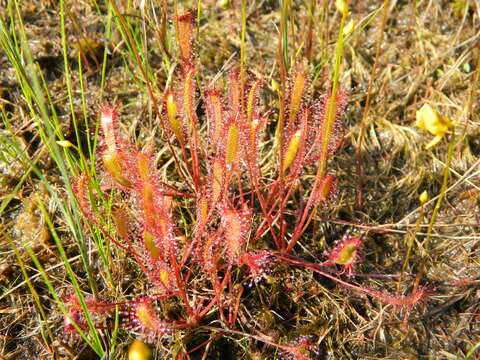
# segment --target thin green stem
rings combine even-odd
[[[443,178],[441,189],[430,220],[425,240],[424,246],[423,246],[425,253],[421,262],[419,268],[414,286],[414,292],[418,287],[424,272],[427,258],[430,248],[431,235],[442,203],[444,198],[445,198],[447,189],[450,172],[450,168],[452,161],[454,149],[455,141],[455,127],[453,127],[451,138],[449,144],[447,157],[447,161],[444,169]]]

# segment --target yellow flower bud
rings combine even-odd
[[[278,82],[274,79],[272,77],[271,83],[271,87],[273,91],[278,92],[280,90],[280,86]]]
[[[131,360],[148,360],[151,358],[152,352],[148,345],[147,345],[141,341],[137,340],[134,340],[132,344],[130,345],[128,353],[128,359]]]
[[[436,137],[426,146],[426,149],[429,149],[438,143],[445,135],[449,128],[453,127],[456,124],[448,118],[439,114],[435,109],[428,104],[424,104],[416,113],[416,126],[421,129],[429,132]]]
[[[70,141],[66,140],[60,140],[55,142],[60,146],[65,148],[70,147],[74,147],[74,146]]]
[[[337,9],[343,16],[347,16],[349,11],[349,7],[347,1],[345,0],[336,0],[335,5]]]
[[[227,9],[229,6],[229,0],[218,0],[217,2],[217,6],[223,8],[223,9]]]
[[[425,191],[423,191],[419,197],[420,202],[422,205],[426,203],[428,201],[429,195],[428,197],[428,193],[425,189]]]

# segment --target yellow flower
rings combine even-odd
[[[445,135],[449,128],[453,127],[456,124],[448,118],[439,114],[435,109],[428,104],[424,104],[416,113],[416,126],[421,129],[429,132],[433,135],[435,135],[434,139],[428,144],[427,143],[426,149],[430,149],[440,141]]]
[[[347,1],[345,0],[336,0],[335,5],[337,9],[343,16],[347,16],[349,11],[349,7]]]
[[[148,360],[151,358],[152,352],[148,345],[147,345],[141,341],[137,340],[134,340],[132,344],[130,346],[128,352],[128,359],[131,360]]]

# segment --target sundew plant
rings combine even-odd
[[[333,93],[309,100],[307,94],[309,76],[300,65],[288,75],[281,120],[277,121],[276,134],[268,135],[271,114],[259,105],[259,93],[264,85],[261,78],[248,78],[239,70],[232,70],[226,80],[226,91],[215,84],[203,87],[196,79],[198,69],[193,54],[195,19],[191,12],[174,17],[181,66],[175,71],[170,87],[166,89],[158,111],[162,134],[172,156],[172,163],[166,181],[160,180],[155,163],[155,148],[141,150],[121,134],[119,105],[102,105],[100,119],[101,141],[98,147],[96,167],[101,187],[95,190],[87,172],[75,180],[74,190],[87,226],[100,231],[110,244],[124,251],[145,275],[148,284],[144,292],[127,301],[111,303],[91,296],[85,299],[86,311],[104,328],[105,317],[111,316],[114,309],[119,309],[121,327],[127,328],[148,343],[168,342],[182,333],[200,328],[216,334],[245,334],[236,328],[245,290],[275,273],[275,264],[281,262],[309,269],[343,286],[405,310],[404,317],[428,295],[427,287],[420,287],[407,296],[394,296],[351,282],[362,245],[362,238],[345,235],[320,263],[311,263],[294,257],[295,246],[302,236],[310,236],[312,215],[337,197],[337,180],[328,172],[327,163],[341,146],[343,137],[342,116],[348,96],[338,88]],[[295,359],[306,359],[315,348],[313,340],[307,337],[289,344],[278,344],[254,330],[244,335],[273,346]],[[88,330],[79,300],[73,295],[66,298],[67,312],[65,322],[68,331]],[[302,176],[307,171],[318,170],[309,191],[301,190]],[[102,207],[98,191],[111,200],[110,215]],[[269,157],[275,157],[277,165],[274,169],[263,169]],[[267,146],[267,136],[273,137]],[[175,184],[167,179],[176,179]]]

